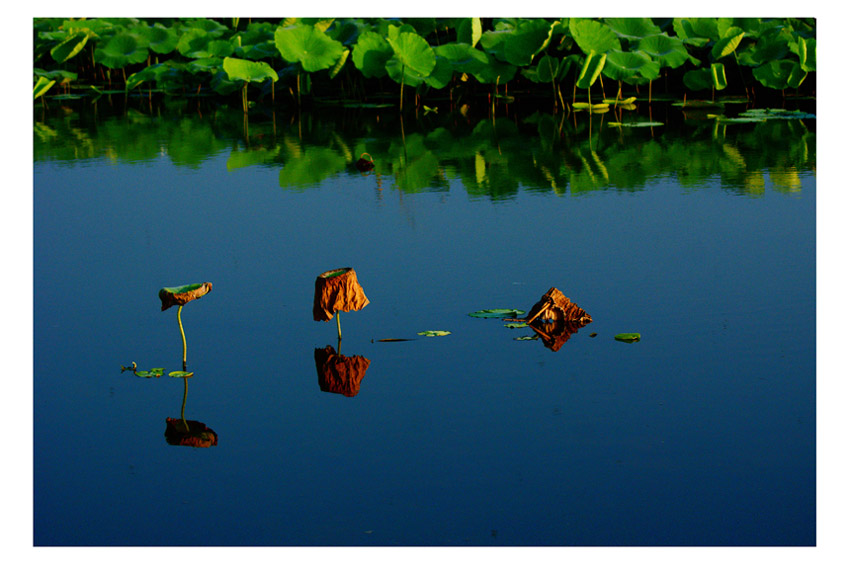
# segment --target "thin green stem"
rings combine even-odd
[[[183,344],[183,370],[185,371],[187,366],[186,363],[186,354],[187,348],[185,335],[182,323],[181,314],[183,305],[179,305],[177,313],[177,317]]]
[[[340,313],[341,312],[337,311],[336,316],[337,320],[338,334],[338,339],[341,340],[341,330],[340,317]]]

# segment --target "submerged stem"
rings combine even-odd
[[[186,340],[181,318],[181,314],[183,305],[179,305],[177,313],[178,324],[179,326],[182,339],[183,347],[183,370],[186,371],[186,353],[187,349],[186,344]]]

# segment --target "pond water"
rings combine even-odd
[[[315,110],[299,116],[214,108],[189,100],[148,107],[145,99],[36,109],[34,125],[34,545],[488,546],[711,545],[815,545],[815,119],[801,117],[752,123],[722,122],[653,102],[654,127],[611,126],[648,116],[497,112],[497,118],[434,114],[401,120],[395,112]],[[513,308],[528,311],[553,286],[590,314],[592,323],[554,336],[468,314],[482,309]],[[314,283],[320,272],[352,266],[370,304],[341,316],[342,341],[335,323],[313,321]],[[212,292],[181,309],[190,379],[167,376],[182,367],[183,347],[175,308],[160,311],[159,288],[210,281]],[[166,418],[188,421],[203,434],[166,433]],[[164,367],[162,378],[142,378],[120,368],[135,362],[139,371]],[[375,167],[363,172],[354,165],[364,152]],[[613,339],[624,331],[642,334],[636,343]],[[426,329],[452,332],[440,337],[419,336]]]

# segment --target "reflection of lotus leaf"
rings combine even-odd
[[[318,185],[323,180],[344,170],[346,165],[345,158],[336,151],[327,147],[308,146],[303,150],[303,154],[299,157],[289,159],[280,171],[279,177],[281,186],[285,188],[290,187],[306,187]]]
[[[315,349],[314,353],[320,389],[325,392],[337,393],[349,397],[355,396],[359,393],[360,385],[370,364],[369,359],[361,356],[348,357],[337,353],[332,346],[328,346],[323,349]]]
[[[166,418],[167,427],[165,433],[166,441],[171,445],[178,445],[201,448],[216,446],[218,442],[218,438],[216,433],[201,422],[176,418]]]

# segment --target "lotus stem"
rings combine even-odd
[[[340,317],[340,313],[341,312],[337,311],[336,316],[337,320],[338,334],[338,339],[341,340],[341,330]]]
[[[186,354],[187,350],[186,341],[185,335],[182,323],[181,314],[183,305],[179,305],[178,309],[177,314],[178,323],[182,339],[183,347],[183,370],[185,371],[187,366],[186,361]]]

